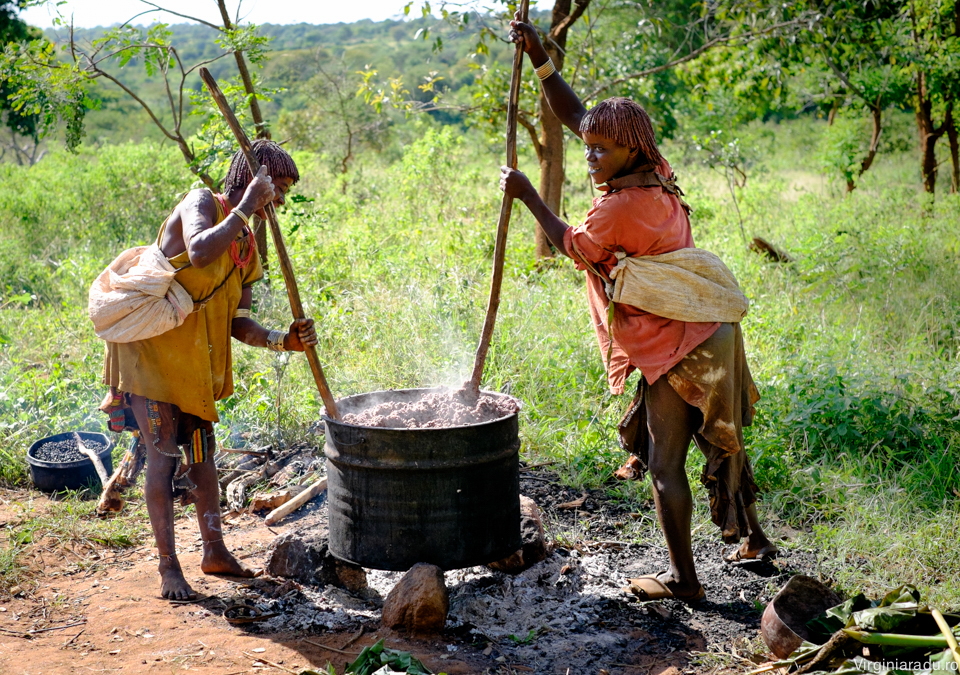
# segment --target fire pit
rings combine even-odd
[[[520,548],[518,401],[502,394],[482,391],[479,407],[486,405],[491,415],[506,413],[487,421],[443,427],[393,428],[372,424],[383,424],[384,403],[395,403],[397,409],[409,410],[449,389],[436,388],[385,391],[362,394],[341,399],[336,403],[343,418],[367,420],[367,425],[334,420],[325,415],[330,551],[338,558],[372,569],[402,571],[421,561],[448,570],[489,563],[504,558]],[[380,407],[377,416],[363,413]]]
[[[92,461],[78,451],[73,432],[67,432],[40,439],[31,445],[27,453],[27,457],[31,478],[35,486],[42,491],[53,492],[71,489],[79,489],[90,484],[97,484],[100,480]],[[113,445],[109,438],[103,433],[78,432],[84,444],[90,449],[97,452],[108,473],[112,473],[112,462],[111,453]]]

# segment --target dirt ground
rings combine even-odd
[[[381,600],[403,574],[367,570],[370,592],[360,596],[339,589],[268,578],[250,581],[204,576],[199,569],[201,551],[198,529],[192,516],[177,519],[177,542],[186,577],[201,596],[195,603],[171,603],[158,597],[157,557],[152,545],[127,550],[87,546],[63,546],[28,552],[33,575],[15,597],[0,597],[0,673],[14,675],[61,673],[278,673],[333,666],[339,674],[362,648],[384,637],[388,647],[410,651],[435,672],[452,674],[588,673],[669,675],[751,669],[768,658],[758,637],[760,610],[792,573],[817,574],[815,561],[780,544],[785,554],[776,562],[735,567],[722,562],[720,540],[696,545],[698,565],[708,598],[693,609],[675,601],[640,603],[619,591],[627,577],[666,569],[667,551],[654,543],[626,543],[625,531],[634,539],[638,523],[655,526],[651,506],[631,513],[593,493],[579,508],[557,508],[582,496],[558,484],[550,472],[525,472],[520,489],[542,507],[548,538],[557,541],[549,558],[514,578],[482,567],[446,573],[452,606],[444,635],[431,641],[409,639],[379,628]],[[263,565],[270,542],[282,532],[325,532],[326,506],[322,497],[271,529],[255,514],[242,514],[225,521],[227,545],[250,563]],[[261,623],[232,627],[222,613],[238,603],[277,615]],[[4,491],[0,522],[6,525],[17,518],[16,503],[30,497],[42,509],[46,499],[35,493]],[[570,532],[583,534],[571,541]]]

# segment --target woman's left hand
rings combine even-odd
[[[305,351],[306,346],[316,346],[319,342],[315,331],[313,319],[306,318],[294,320],[291,324],[287,335],[284,340],[284,350],[301,352]]]
[[[531,196],[537,194],[528,178],[521,172],[506,166],[502,166],[499,187],[505,194],[515,199],[525,201]]]

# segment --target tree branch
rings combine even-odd
[[[161,70],[168,99],[174,121],[174,131],[178,137],[180,133],[181,116],[178,115],[177,107],[174,101],[169,81],[168,71],[169,63],[165,57]]]
[[[868,105],[872,105],[872,102],[868,100],[865,91],[853,84],[828,55],[824,46],[821,43],[820,48],[821,54],[828,66],[847,88],[851,90],[860,98],[865,101]]]
[[[572,13],[567,16],[556,26],[552,28],[549,34],[552,39],[560,39],[561,35],[567,32],[572,25],[582,16],[590,4],[591,0],[576,0],[576,4]]]
[[[589,101],[605,91],[617,85],[630,80],[646,77],[664,71],[692,60],[714,47],[737,40],[751,40],[763,36],[780,29],[802,24],[803,19],[795,19],[790,21],[778,23],[767,28],[738,35],[725,35],[714,38],[705,43],[698,48],[681,57],[672,60],[664,64],[643,70],[611,81],[595,89],[583,97],[583,101]]]
[[[179,142],[180,140],[179,136],[168,131],[161,121],[157,117],[148,104],[147,104],[129,88],[118,79],[94,65],[92,65],[93,70],[96,74],[109,80],[118,86],[128,95],[141,105],[141,106],[148,114],[158,128],[171,140]]]
[[[219,32],[223,32],[223,29],[215,24],[206,21],[192,16],[183,14],[167,9],[148,0],[140,0],[140,1],[157,9],[151,11],[159,11],[169,13],[179,17],[191,20],[215,29]]]
[[[184,72],[185,76],[190,74],[201,67],[214,62],[223,58],[231,54],[231,52],[225,52],[220,55],[215,57],[195,64],[185,71]]]
[[[538,137],[538,131],[536,127],[524,113],[518,113],[518,123],[526,129],[529,134],[538,159],[539,161],[541,159],[542,151],[542,146]]]

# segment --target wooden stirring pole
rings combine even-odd
[[[479,345],[476,352],[474,368],[468,387],[475,393],[479,392],[486,358],[491,340],[499,305],[508,228],[513,204],[513,198],[504,193],[500,212],[495,245],[493,271],[487,311]],[[506,144],[507,164],[516,170],[518,164],[516,141],[518,122],[519,93],[524,51],[522,44],[518,42],[514,57],[507,109],[507,135]],[[527,22],[528,16],[529,0],[522,0],[520,7],[521,22]]]
[[[292,266],[284,243],[273,204],[269,203],[265,209],[274,245],[279,261],[294,319],[303,319],[305,316]],[[199,71],[201,77],[232,131],[245,156],[251,175],[255,176],[260,168],[260,164],[253,152],[251,143],[242,129],[228,103],[208,69],[201,67]],[[329,388],[314,346],[305,345],[305,353],[327,413],[334,419],[339,420],[340,416],[336,403]]]

